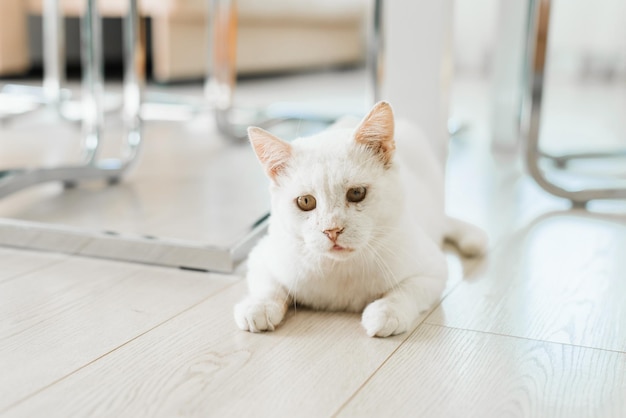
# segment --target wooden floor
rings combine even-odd
[[[0,417],[153,417],[191,416],[328,417],[622,417],[626,416],[626,216],[622,206],[602,206],[603,214],[568,210],[567,203],[542,193],[523,173],[518,164],[493,157],[486,142],[475,139],[485,133],[476,130],[451,142],[448,181],[448,211],[484,227],[492,238],[487,258],[463,261],[449,251],[450,278],[443,299],[410,333],[386,339],[368,338],[360,326],[359,315],[291,310],[275,333],[251,334],[236,329],[231,308],[247,291],[240,275],[220,275],[0,247]]]

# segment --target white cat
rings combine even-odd
[[[261,240],[249,256],[247,278],[250,294],[234,310],[236,323],[241,329],[254,332],[271,331],[281,322],[289,305],[296,304],[318,309],[362,312],[362,325],[369,336],[385,337],[409,331],[421,312],[427,310],[440,297],[447,278],[447,265],[441,246],[445,238],[453,241],[465,255],[479,255],[485,251],[486,237],[482,231],[466,223],[446,216],[444,212],[444,168],[419,130],[407,123],[395,127],[391,105],[380,101],[355,129],[344,128],[349,122],[343,121],[317,135],[288,143],[259,128],[249,128],[248,133],[255,152],[271,181],[271,216],[268,235]]]

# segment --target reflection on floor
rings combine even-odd
[[[422,318],[414,332],[387,339],[368,339],[360,327],[358,315],[293,310],[274,334],[251,335],[235,329],[231,307],[246,291],[239,275],[226,276],[46,253],[0,248],[0,415],[13,417],[50,416],[372,416],[477,417],[518,416],[617,417],[626,415],[626,271],[626,217],[623,203],[596,205],[600,212],[571,211],[567,202],[546,195],[524,175],[516,158],[491,155],[488,139],[488,89],[486,84],[460,80],[454,93],[456,117],[470,122],[470,130],[450,142],[447,195],[449,212],[486,228],[492,241],[486,259],[463,260],[449,253],[450,278],[442,302]],[[41,186],[0,202],[0,214],[25,219],[42,219],[90,227],[110,222],[106,227],[206,240],[225,238],[229,216],[241,219],[266,205],[265,185],[248,149],[217,138],[205,138],[210,121],[201,119],[184,126],[148,125],[145,161],[125,184],[110,189],[95,185],[63,192],[56,186]],[[283,82],[249,82],[241,96],[257,106],[269,89],[282,100],[293,100],[292,79]],[[8,140],[23,151],[3,151],[2,162],[33,163],[27,127],[14,126],[21,136]],[[336,77],[324,75],[316,80],[358,98],[359,74],[343,73]],[[54,154],[41,152],[37,157],[53,163]],[[310,85],[313,99],[320,100],[321,92]]]

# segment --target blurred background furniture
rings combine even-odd
[[[544,152],[541,148],[540,143],[541,113],[547,66],[546,66],[551,16],[552,0],[533,0],[531,4],[529,15],[527,59],[525,68],[527,76],[524,101],[525,111],[522,126],[522,132],[525,136],[526,146],[526,164],[530,174],[537,184],[551,194],[571,200],[575,206],[584,207],[589,201],[599,199],[626,199],[626,171],[622,169],[605,175],[591,184],[580,184],[576,182],[571,186],[551,178],[546,168],[541,166],[541,159],[550,161],[558,169],[568,171],[576,161],[590,162],[595,160],[596,168],[602,169],[610,159],[626,159],[626,145],[622,148],[602,152],[566,153],[559,155],[554,155]]]
[[[28,40],[27,23],[25,17],[26,10],[24,2],[19,0],[5,0],[0,3],[0,75],[5,74],[21,73],[27,70],[30,64],[28,50]]]
[[[525,164],[528,174],[544,191],[571,201],[574,206],[585,207],[590,200],[610,200],[626,198],[626,138],[620,122],[605,116],[612,113],[596,109],[599,100],[619,106],[623,81],[626,77],[625,32],[623,21],[626,11],[626,5],[622,2],[607,0],[593,3],[576,0],[571,2],[555,3],[550,0],[528,0],[519,2],[502,3],[498,9],[498,38],[494,48],[492,105],[491,110],[491,147],[496,155],[509,159],[519,155]],[[562,122],[555,121],[554,100],[561,102],[565,95],[571,96],[561,103],[558,115]],[[563,123],[563,115],[569,115],[569,123]],[[590,30],[580,30],[581,26]]]
[[[237,74],[262,74],[357,64],[364,60],[364,21],[368,0],[347,0],[337,1],[327,0],[312,2],[304,0],[241,0],[237,2],[238,16]],[[150,20],[150,53],[152,61],[152,77],[161,82],[204,78],[207,46],[206,30],[207,14],[206,0],[144,0],[139,2],[140,14]],[[1,7],[10,10],[10,14],[0,12],[0,22],[10,19],[21,27],[21,43],[7,53],[5,60],[14,62],[13,67],[2,67],[2,33],[11,34],[11,39],[16,39],[15,30],[0,23],[0,74],[23,70],[29,57],[37,58],[41,53],[40,36],[31,36],[30,51],[24,48],[27,15],[41,15],[43,10],[43,0],[3,0]],[[125,13],[127,1],[123,0],[102,0],[97,3],[103,17],[118,18]],[[84,2],[80,0],[61,0],[63,14],[68,17],[80,17]],[[78,60],[78,50],[75,30],[68,24],[68,61]],[[109,42],[104,56],[113,59],[121,57],[121,42]]]
[[[104,114],[102,98],[104,92],[101,27],[100,17],[95,9],[95,0],[86,0],[81,20],[81,38],[83,68],[82,95],[80,101],[82,129],[82,160],[79,164],[63,165],[54,167],[12,168],[0,171],[0,198],[34,185],[49,182],[61,182],[67,185],[74,185],[79,181],[104,179],[112,183],[118,182],[128,169],[134,165],[142,140],[140,110],[144,69],[142,63],[135,52],[139,42],[139,19],[136,0],[130,0],[124,19],[124,98],[122,108],[122,118],[124,125],[125,147],[120,158],[100,159],[104,122]],[[55,39],[56,43],[48,52],[55,53],[62,50],[60,38],[55,38],[57,27],[52,24],[50,37]],[[58,2],[46,0],[51,12],[48,17],[55,22]],[[56,84],[52,90],[58,94],[60,78],[54,77],[52,81],[45,78],[43,92],[47,91],[46,83],[51,81]],[[54,106],[61,102],[52,102]],[[53,68],[56,72],[60,68]]]

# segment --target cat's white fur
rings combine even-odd
[[[271,217],[268,235],[262,239],[249,256],[247,280],[250,294],[235,307],[235,321],[241,329],[256,332],[273,330],[282,320],[289,305],[295,303],[317,309],[362,312],[362,323],[367,335],[385,337],[410,330],[420,312],[427,310],[440,297],[447,278],[446,260],[441,247],[444,239],[451,239],[466,255],[479,255],[485,250],[486,238],[482,232],[468,224],[446,216],[444,210],[444,168],[419,129],[408,123],[394,121],[390,104],[382,102],[377,104],[361,122],[344,120],[316,136],[298,139],[289,144],[258,128],[250,128],[249,135],[253,146],[271,181]],[[346,201],[346,192],[353,187],[366,187],[365,199],[358,204]],[[297,196],[313,195],[318,203],[314,210],[302,211],[296,203]],[[344,231],[335,237],[323,232],[341,227]]]

